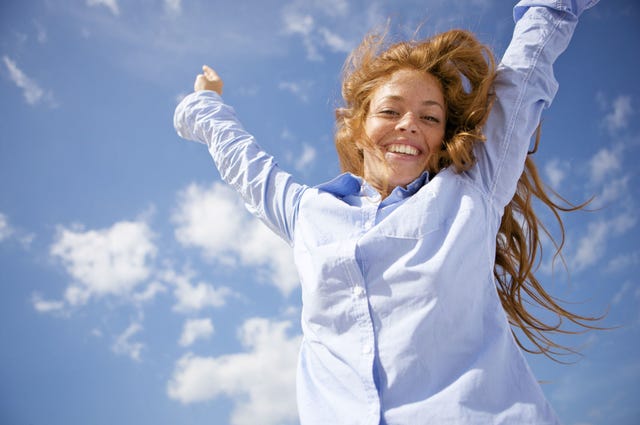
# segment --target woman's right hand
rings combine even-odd
[[[198,74],[194,83],[194,91],[209,90],[214,91],[220,95],[222,95],[223,86],[223,82],[219,75],[211,68],[207,65],[203,65],[202,70],[203,70],[203,74]]]

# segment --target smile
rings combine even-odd
[[[397,153],[404,154],[412,156],[416,156],[420,154],[419,150],[412,146],[407,145],[403,144],[392,144],[387,146],[387,152]]]

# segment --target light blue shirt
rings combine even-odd
[[[302,288],[302,341],[297,374],[298,408],[302,425],[531,424],[554,424],[558,422],[514,339],[499,299],[493,274],[496,237],[503,210],[514,194],[531,139],[543,109],[549,105],[557,89],[551,64],[567,46],[582,10],[597,3],[593,1],[542,1],[521,1],[513,11],[517,21],[513,38],[501,62],[495,86],[497,98],[484,131],[487,141],[476,146],[477,163],[470,171],[458,174],[447,168],[432,178],[425,173],[405,189],[398,187],[384,200],[365,180],[347,173],[314,188],[299,184],[274,161],[239,124],[234,112],[215,92],[205,91],[188,95],[176,109],[174,124],[181,137],[206,143],[223,179],[241,194],[249,209],[292,246]]]

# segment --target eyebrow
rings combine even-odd
[[[434,100],[426,100],[420,103],[425,106],[437,106],[444,111],[445,111],[444,106],[440,103]],[[405,99],[401,96],[397,95],[387,95],[389,96],[385,96],[380,100],[388,100],[386,99],[392,100],[401,101]]]

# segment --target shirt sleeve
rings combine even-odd
[[[199,91],[186,96],[176,108],[174,116],[174,126],[179,136],[186,139],[206,144],[223,180],[232,186],[242,197],[248,210],[291,245],[293,238],[293,230],[299,199],[306,187],[293,181],[292,176],[281,169],[272,157],[262,150],[252,135],[245,130],[237,118],[233,108],[225,104],[220,96],[212,91]]]
[[[475,153],[478,160],[477,169],[482,184],[500,209],[507,205],[514,195],[532,137],[540,121],[542,111],[550,105],[559,87],[553,72],[553,63],[567,47],[577,24],[579,13],[596,4],[597,0],[522,0],[514,8],[515,27],[512,39],[498,67],[495,88],[496,99],[484,130],[487,142],[476,145]]]

